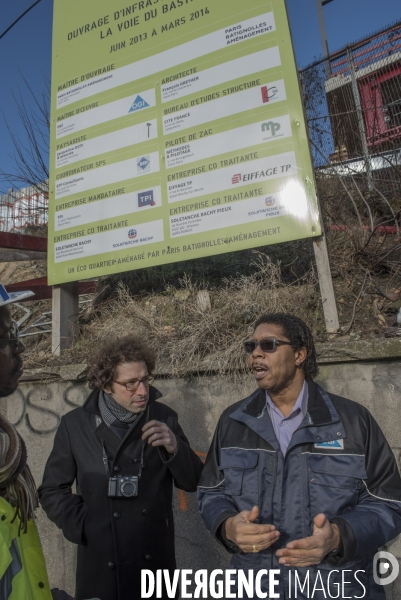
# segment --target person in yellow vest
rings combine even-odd
[[[27,451],[24,441],[15,428],[4,416],[0,415],[0,600],[73,600],[68,594],[57,589],[50,590],[44,557],[35,521],[35,510],[38,505],[36,487],[27,462]],[[25,349],[19,339],[17,324],[12,320],[9,304],[34,294],[30,292],[17,292],[8,294],[0,283],[0,397],[7,397],[15,391],[22,373],[22,354]]]
[[[0,416],[0,598],[6,600],[51,600],[52,596],[49,585],[44,558],[34,518],[34,510],[37,506],[35,485],[26,462],[26,449],[23,441],[15,429],[5,418]],[[1,354],[5,348],[1,347]]]

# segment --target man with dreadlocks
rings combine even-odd
[[[0,600],[75,600],[64,591],[57,588],[50,590],[44,557],[35,521],[35,510],[38,506],[36,487],[27,462],[27,451],[24,441],[15,428],[4,416],[0,414]],[[34,295],[30,291],[8,293],[0,283],[0,398],[10,396],[16,389],[22,373],[22,353],[26,350],[20,341],[17,324],[12,320],[9,304]]]
[[[0,600],[51,600],[52,596],[49,585],[44,558],[35,522],[34,511],[38,505],[35,484],[27,463],[27,451],[23,440],[14,427],[4,416],[0,415]],[[22,360],[21,355],[25,348],[19,340],[16,325],[12,320],[8,304],[19,299],[7,294],[2,285],[0,287],[0,397],[7,397],[15,391],[22,373]]]
[[[200,511],[209,530],[232,554],[231,573],[246,573],[248,588],[243,596],[238,594],[238,587],[243,581],[238,574],[237,593],[231,586],[232,597],[260,598],[264,597],[308,599],[349,598],[385,599],[384,589],[373,572],[373,558],[378,548],[401,533],[401,481],[394,456],[379,427],[367,409],[357,403],[327,392],[313,380],[317,373],[316,355],[311,332],[304,322],[291,314],[275,313],[261,316],[255,324],[252,338],[244,344],[258,389],[247,398],[229,407],[221,416],[204,468],[198,490]]]

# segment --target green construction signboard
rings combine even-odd
[[[321,229],[306,130],[284,0],[246,0],[142,0],[129,4],[114,0],[54,0],[48,272],[49,285],[292,240],[321,235]]]

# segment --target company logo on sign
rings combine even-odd
[[[149,156],[143,156],[142,158],[138,159],[137,160],[137,167],[138,173],[140,173],[145,172],[150,170],[150,160]]]
[[[241,174],[235,174],[232,178],[232,184],[236,184],[240,182],[242,178]]]
[[[265,199],[265,205],[268,207],[273,206],[275,204],[275,200],[274,196],[267,196]]]
[[[277,132],[279,131],[281,127],[280,123],[272,121],[270,121],[262,124],[261,128],[263,132],[268,131],[266,132],[270,132],[271,136],[275,137]]]
[[[261,88],[262,99],[263,103],[267,103],[271,100],[278,94],[278,90],[277,87],[273,86],[269,88],[268,89],[266,85]]]
[[[131,229],[130,231],[129,229],[128,235],[129,239],[135,239],[137,236],[137,231],[135,229]]]
[[[339,449],[344,449],[344,443],[343,439],[335,439],[335,440],[317,443],[313,444],[315,448],[325,448],[336,449],[341,450]]]
[[[153,190],[152,190],[147,191],[138,193],[138,207],[148,206],[146,205],[154,206],[155,204],[154,200]]]
[[[128,112],[130,113],[149,107],[149,105],[141,96],[137,95],[137,96]]]

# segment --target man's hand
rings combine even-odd
[[[234,517],[230,517],[224,522],[225,534],[228,540],[233,541],[242,551],[247,553],[258,552],[267,548],[273,544],[278,538],[280,534],[276,529],[274,525],[264,524],[256,524],[252,523],[259,517],[259,508],[255,505],[251,511],[243,511]]]
[[[289,542],[286,547],[277,551],[276,554],[279,558],[279,563],[291,567],[305,567],[319,564],[324,558],[328,554],[338,548],[341,538],[337,525],[331,523],[322,512],[314,518],[313,536]]]
[[[176,438],[168,426],[164,423],[154,420],[152,420],[145,424],[142,430],[143,432],[142,439],[145,440],[154,447],[159,446],[164,446],[169,454],[173,454],[176,452],[178,447]]]

